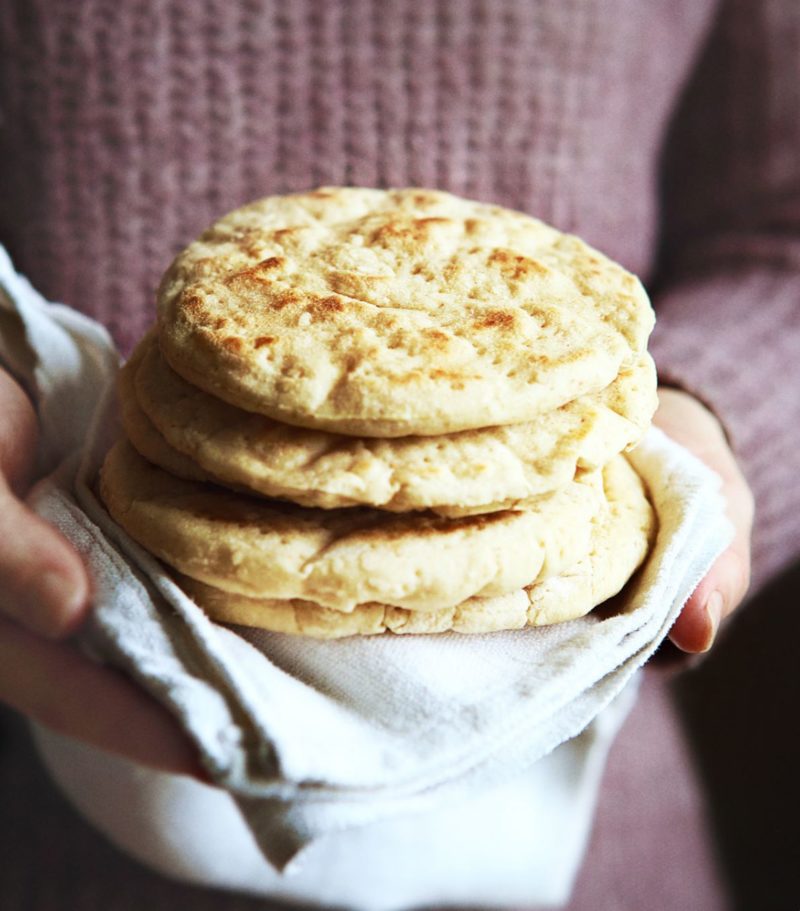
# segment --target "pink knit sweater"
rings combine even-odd
[[[653,293],[660,322],[653,343],[662,374],[694,391],[722,416],[757,496],[756,575],[760,581],[795,557],[800,536],[800,487],[796,482],[800,444],[800,154],[800,5],[794,0],[462,0],[352,0],[334,3],[323,0],[83,1],[8,0],[0,5],[0,234],[19,266],[43,292],[105,321],[125,351],[153,318],[153,288],[172,255],[214,218],[251,198],[324,184],[433,186],[524,210],[582,236],[642,276]]]

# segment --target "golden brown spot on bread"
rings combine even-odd
[[[182,298],[181,305],[183,310],[197,317],[206,313],[206,307],[204,299],[199,295],[195,293],[189,293]]]
[[[277,339],[273,336],[258,336],[253,343],[254,348],[259,349],[259,348],[273,344]]]
[[[287,306],[303,304],[307,298],[302,294],[296,291],[290,289],[276,293],[269,299],[269,303],[272,309],[276,310],[280,310]]]
[[[464,374],[446,370],[439,368],[435,368],[429,372],[429,377],[439,380],[444,380],[450,383],[451,387],[455,389],[464,389],[466,380],[480,380],[481,376]]]
[[[504,277],[513,281],[520,281],[536,275],[545,275],[548,271],[547,267],[537,261],[530,258],[503,248],[494,249],[487,260],[489,264],[498,266]]]
[[[411,370],[404,373],[395,373],[391,374],[391,382],[394,384],[406,385],[423,379],[423,373],[419,370]]]
[[[373,234],[371,240],[376,243],[389,242],[399,239],[403,239],[410,236],[409,232],[405,223],[396,221],[391,221],[378,228]]]
[[[316,303],[316,309],[321,312],[335,313],[344,311],[345,308],[343,303],[337,298],[332,296],[320,299]]]
[[[474,328],[479,329],[487,328],[508,329],[513,329],[516,323],[516,315],[514,311],[498,309],[491,309],[486,311],[478,318],[473,323]]]
[[[415,219],[412,224],[425,228],[431,225],[441,224],[445,225],[450,224],[454,224],[453,220],[449,218],[438,216],[430,216],[425,218]]]
[[[306,310],[310,315],[314,322],[335,320],[337,314],[345,311],[345,306],[340,299],[334,296],[322,298],[315,298],[309,301]]]
[[[242,338],[237,336],[227,336],[221,340],[221,344],[224,348],[233,353],[240,353],[244,346]]]
[[[286,263],[285,257],[273,256],[259,262],[253,269],[253,271],[264,272],[280,268]]]
[[[397,242],[418,244],[428,242],[440,228],[456,224],[452,219],[441,217],[427,217],[416,219],[406,220],[400,219],[389,221],[375,231],[372,237],[372,241],[379,244]]]
[[[421,334],[435,347],[446,347],[450,341],[450,337],[444,332],[438,329],[432,328],[422,330]]]
[[[471,237],[485,233],[486,229],[486,224],[484,220],[473,218],[467,218],[464,223],[466,234]]]
[[[463,264],[459,261],[458,257],[453,257],[446,265],[443,271],[443,275],[446,281],[452,284],[461,276],[465,274],[465,269]]]
[[[252,288],[255,283],[261,284],[270,282],[274,272],[281,269],[286,263],[285,258],[274,256],[263,260],[250,267],[234,272],[225,278],[225,284],[232,289],[243,289]]]

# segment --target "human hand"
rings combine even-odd
[[[735,536],[729,547],[721,554],[693,592],[671,630],[669,638],[681,650],[692,653],[707,651],[712,645],[721,621],[741,603],[748,588],[750,576],[750,540],[754,509],[753,496],[731,451],[721,425],[715,416],[694,397],[677,389],[659,388],[659,407],[654,418],[654,424],[697,456],[722,478],[722,492],[727,502],[727,513],[734,526]]]
[[[65,641],[88,616],[91,595],[88,577],[79,555],[55,529],[36,515],[20,500],[30,485],[37,434],[37,419],[27,396],[6,372],[0,370],[0,517],[0,700],[50,729],[158,769],[205,778],[194,749],[168,712],[117,671],[94,663]]]

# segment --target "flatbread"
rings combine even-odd
[[[301,600],[253,599],[219,590],[186,577],[179,577],[178,582],[195,601],[216,621],[317,638],[338,638],[354,635],[375,635],[387,632],[399,634],[481,633],[548,625],[581,617],[603,602],[619,593],[644,560],[656,533],[656,518],[641,481],[624,458],[619,457],[610,464],[604,474],[607,507],[593,523],[591,552],[568,569],[510,594],[485,598],[471,598],[452,608],[436,611],[411,611],[376,603],[362,605],[347,614]]]
[[[653,313],[643,288],[635,277],[581,241],[520,213],[427,190],[377,190],[334,188],[290,196],[270,197],[242,208],[221,219],[177,257],[161,282],[158,311],[160,347],[171,366],[189,382],[236,406],[294,425],[371,437],[430,435],[529,421],[580,396],[601,390],[638,363],[653,325]]]
[[[188,479],[218,479],[225,483],[311,507],[336,508],[365,505],[398,512],[428,509],[447,515],[488,512],[509,508],[569,483],[578,470],[597,470],[615,455],[638,442],[649,424],[657,403],[655,369],[649,354],[643,354],[633,370],[617,377],[605,390],[587,395],[527,423],[479,429],[437,436],[388,439],[360,438],[292,426],[237,408],[190,384],[172,370],[161,355],[153,334],[146,337],[123,372],[122,392],[127,433],[138,450],[157,465]],[[150,433],[141,428],[150,418]],[[135,373],[135,392],[129,378]]]
[[[501,595],[563,570],[590,552],[592,519],[605,503],[600,473],[589,473],[537,501],[535,508],[453,519],[422,513],[398,515],[370,509],[318,510],[245,496],[217,487],[178,479],[147,462],[125,441],[112,448],[101,470],[100,493],[114,519],[142,546],[182,573],[223,590],[252,597],[299,598],[344,612],[371,600],[413,610],[438,610],[477,596]]]

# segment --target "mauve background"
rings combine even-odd
[[[800,864],[796,652],[800,571],[778,574],[796,559],[800,537],[800,394],[800,5],[794,0],[421,0],[326,2],[127,0],[5,0],[0,12],[0,239],[43,293],[97,316],[126,351],[153,317],[152,291],[170,256],[217,215],[255,196],[327,183],[436,186],[523,209],[578,233],[643,276],[653,293],[660,321],[654,344],[662,374],[702,395],[722,416],[760,503],[755,542],[756,595],[705,661],[675,679],[654,668],[611,756],[590,851],[568,911],[800,909]],[[179,908],[230,911],[271,907],[268,902],[201,891],[165,881],[118,854],[76,817],[45,779],[20,720],[2,710],[0,717],[0,908],[4,911],[135,911]]]

